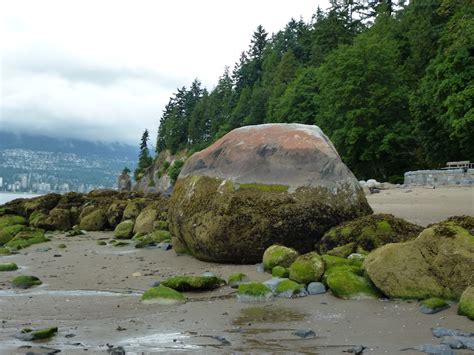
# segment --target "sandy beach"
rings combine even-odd
[[[263,303],[237,303],[234,289],[225,286],[211,292],[186,293],[187,303],[176,306],[148,305],[140,304],[140,295],[155,282],[173,275],[215,273],[225,279],[234,272],[244,272],[253,280],[263,281],[271,278],[271,274],[260,272],[256,265],[225,265],[202,262],[188,256],[177,256],[172,250],[150,249],[136,249],[131,245],[120,247],[97,245],[97,240],[110,240],[113,236],[111,232],[91,232],[85,236],[67,237],[63,234],[54,235],[51,242],[32,246],[15,255],[1,257],[1,262],[15,262],[21,267],[18,271],[0,273],[0,313],[3,317],[0,332],[0,353],[26,353],[32,349],[19,347],[29,346],[59,349],[68,354],[106,353],[110,347],[121,346],[130,354],[161,352],[236,353],[262,353],[341,354],[357,345],[368,347],[363,354],[398,354],[402,350],[426,343],[439,344],[439,339],[432,337],[431,328],[439,326],[473,331],[473,322],[456,314],[457,305],[434,315],[421,314],[417,301],[377,300],[339,300],[329,293],[295,299],[277,299]],[[385,190],[367,197],[375,212],[391,213],[421,225],[426,225],[459,214],[474,214],[474,188],[459,187],[431,189],[418,188]],[[33,344],[16,340],[13,335],[23,328],[41,328],[57,326],[60,332],[48,342]],[[26,290],[11,289],[10,279],[21,274],[37,275],[44,285]],[[302,339],[292,334],[297,329],[312,329],[316,334],[316,338]],[[406,350],[401,354],[418,354],[413,350]],[[57,248],[62,242],[68,246],[63,249]],[[468,354],[468,351],[460,350],[456,354]]]

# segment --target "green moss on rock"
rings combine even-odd
[[[257,297],[265,297],[269,294],[271,294],[271,289],[259,282],[248,282],[250,283],[246,283],[239,285],[238,291],[238,295],[243,295]]]
[[[278,283],[278,284],[275,291],[277,295],[280,294],[288,294],[288,296],[302,294],[300,293],[304,291],[304,285],[302,285],[291,280],[286,279]]]
[[[288,278],[289,274],[289,270],[287,268],[280,266],[275,266],[272,270],[272,275],[273,277]]]
[[[167,231],[161,230],[157,230],[145,235],[140,235],[137,237],[133,239],[137,241],[136,248],[143,248],[151,246],[155,246],[162,242],[167,241],[171,239],[170,233]]]
[[[133,220],[125,220],[117,225],[115,228],[114,233],[114,237],[118,239],[128,239],[132,238],[133,234],[134,222]]]
[[[412,240],[421,232],[422,228],[390,214],[372,214],[374,215],[365,216],[342,224],[329,230],[323,237],[318,244],[321,253],[345,257],[361,248],[366,251],[371,251],[384,245],[390,243],[402,242]]]
[[[191,254],[185,243],[184,243],[179,239],[175,237],[171,237],[171,242],[173,249],[177,255],[190,254]]]
[[[319,254],[315,252],[311,252],[300,256],[293,262],[289,268],[289,278],[294,281],[304,284],[308,284],[311,282],[319,281],[324,273],[325,267],[324,262],[322,258]]]
[[[169,278],[161,284],[165,286],[181,292],[187,291],[202,290],[211,290],[219,287],[224,284],[226,284],[224,280],[216,276],[176,276]]]
[[[360,269],[356,266],[344,265],[342,266],[335,266],[328,270],[324,278],[328,287],[335,296],[344,299],[355,299],[376,298],[381,295],[368,278],[364,277]]]
[[[169,230],[169,226],[167,221],[159,220],[158,220],[153,223],[153,229],[156,230],[162,230],[167,231]]]
[[[445,308],[449,306],[447,302],[444,300],[440,298],[434,297],[423,300],[421,303],[424,307],[431,309],[438,309]]]
[[[141,299],[143,303],[148,304],[158,304],[169,305],[174,304],[183,303],[187,300],[181,293],[171,288],[165,286],[161,284],[161,285],[149,289],[143,294]]]
[[[458,309],[458,314],[466,316],[470,319],[474,321],[474,286],[470,286],[466,288],[466,289],[462,294],[460,298]]]
[[[26,289],[31,287],[40,285],[43,283],[42,282],[38,277],[34,276],[21,275],[16,277],[12,280],[12,286],[16,288]]]
[[[159,212],[152,206],[144,209],[138,216],[135,223],[134,229],[134,233],[144,233],[144,234],[153,232],[153,227],[154,223],[159,216]]]
[[[46,242],[50,241],[45,235],[44,230],[31,228],[27,228],[29,229],[24,229],[15,235],[10,241],[4,245],[11,249],[20,249],[28,247],[35,244]]]
[[[99,240],[95,243],[100,246],[103,246],[108,245],[106,244],[108,243],[103,240]]]
[[[107,217],[104,208],[99,207],[93,208],[91,212],[81,216],[79,226],[80,229],[88,231],[100,231],[105,229],[107,225]]]
[[[290,187],[286,185],[270,184],[263,184],[247,183],[245,184],[241,184],[239,185],[239,189],[244,190],[246,189],[251,190],[256,190],[266,192],[287,192],[289,188]]]
[[[18,270],[18,267],[16,263],[0,263],[0,272],[5,271],[13,271]]]
[[[11,253],[9,249],[7,248],[0,247],[0,256],[5,255],[10,255]]]
[[[229,286],[234,288],[239,286],[241,283],[250,281],[247,275],[243,273],[237,272],[238,273],[231,274],[228,279],[228,284]]]
[[[0,246],[5,244],[12,240],[15,236],[17,234],[23,230],[27,229],[28,228],[27,226],[18,224],[19,225],[14,225],[6,226],[2,228],[0,228]]]
[[[413,241],[386,245],[370,253],[364,262],[364,267],[369,277],[382,292],[390,297],[423,299],[433,297],[437,297],[445,299],[458,299],[465,288],[474,283],[474,237],[470,231],[461,227],[451,220],[433,225],[426,229]]]
[[[295,261],[299,254],[296,250],[280,245],[273,245],[266,249],[263,255],[263,265],[265,270],[270,271],[276,266],[288,267]]]
[[[58,332],[58,328],[56,327],[52,327],[50,328],[46,328],[42,329],[34,330],[27,328],[21,330],[19,334],[16,335],[17,338],[24,341],[30,341],[43,340],[48,339],[52,337]]]

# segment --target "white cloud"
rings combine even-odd
[[[270,32],[278,31],[292,18],[302,17],[308,21],[319,3],[324,9],[328,1],[300,0],[284,1],[258,0],[222,1],[214,0],[134,1],[102,0],[98,1],[46,0],[40,1],[0,1],[0,52],[1,58],[0,115],[0,129],[110,141],[121,141],[135,144],[146,127],[155,133],[163,107],[177,87],[189,85],[196,76],[209,88],[213,86],[226,65],[231,65],[238,60],[240,52],[247,49],[253,32],[260,23]]]

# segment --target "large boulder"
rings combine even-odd
[[[405,242],[416,238],[423,228],[389,214],[372,214],[374,215],[365,216],[352,221],[349,221],[331,229],[324,235],[319,244],[319,249],[322,254],[328,253],[334,255],[345,257],[353,253],[361,251],[369,252],[386,244],[390,243]]]
[[[372,252],[364,261],[364,267],[368,275],[375,285],[387,296],[403,298],[416,298],[420,299],[432,297],[437,297],[449,299],[458,299],[463,291],[470,285],[474,284],[474,217],[465,217],[463,218],[453,218],[425,229],[415,240],[403,243],[388,244]]]
[[[298,124],[267,124],[239,128],[229,133],[206,149],[191,156],[183,167],[172,194],[168,215],[172,234],[182,242],[193,255],[200,259],[219,262],[248,263],[258,262],[267,247],[273,244],[281,244],[294,248],[300,252],[309,252],[328,229],[345,221],[372,213],[359,184],[352,173],[342,162],[334,146],[318,127]]]

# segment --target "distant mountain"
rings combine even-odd
[[[65,153],[72,153],[83,156],[99,155],[104,158],[120,158],[133,161],[137,160],[138,152],[138,147],[120,143],[91,142],[83,140],[65,138],[61,139],[38,135],[18,134],[8,132],[0,131],[0,150],[7,149],[22,149],[26,150]]]
[[[118,175],[125,166],[134,171],[138,157],[138,147],[119,143],[90,142],[77,139],[61,139],[38,135],[18,134],[0,131],[0,190],[17,191],[47,192],[52,191],[86,191],[97,188],[104,187],[111,188],[115,186]]]

